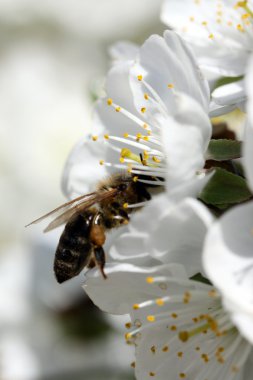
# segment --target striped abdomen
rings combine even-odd
[[[76,215],[67,223],[61,236],[59,242],[55,255],[54,268],[55,275],[58,282],[61,283],[79,274],[84,267],[89,263],[93,246],[89,239],[90,231],[94,215],[92,211],[87,210],[85,213]]]

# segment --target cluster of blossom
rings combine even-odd
[[[97,100],[94,115],[94,128],[91,138],[81,142],[75,147],[67,162],[63,179],[64,192],[70,197],[85,193],[100,179],[110,173],[122,170],[131,173],[134,181],[141,181],[154,189],[162,189],[137,212],[131,215],[129,226],[118,229],[108,245],[106,271],[108,279],[104,280],[97,269],[88,270],[85,277],[84,289],[90,297],[102,310],[115,314],[129,314],[131,321],[126,324],[126,341],[135,347],[136,360],[133,364],[137,380],[153,378],[160,380],[186,379],[191,380],[252,380],[253,363],[253,205],[251,192],[253,188],[253,57],[253,1],[217,0],[166,0],[160,16],[169,28],[163,36],[153,35],[140,46],[128,43],[118,43],[112,48],[113,64],[107,76],[105,85],[106,97]],[[220,158],[210,151],[212,140],[212,117],[225,114],[238,107],[247,114],[243,140],[240,144],[240,155],[231,153],[228,140],[220,140]],[[229,77],[229,84],[214,86],[220,77]],[[205,165],[209,158],[220,165]],[[230,201],[231,192],[236,200]]]

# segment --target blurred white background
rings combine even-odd
[[[1,227],[0,284],[0,378],[4,380],[53,379],[111,379],[118,380],[131,379],[133,375],[130,370],[131,354],[123,339],[123,321],[101,316],[90,305],[81,289],[82,276],[60,287],[55,281],[52,268],[55,249],[61,230],[43,236],[40,224],[25,230],[24,225],[65,201],[60,189],[60,179],[65,160],[74,143],[84,135],[90,127],[90,118],[92,107],[92,92],[106,72],[109,65],[107,50],[112,43],[121,39],[141,43],[152,33],[162,33],[163,27],[159,22],[160,0],[130,0],[126,1],[120,0],[0,0],[0,128],[1,204],[0,223]],[[94,326],[89,326],[89,311],[100,327],[88,336]],[[98,337],[100,328],[108,331]]]

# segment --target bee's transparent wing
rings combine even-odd
[[[101,192],[94,193],[94,196],[92,196],[87,199],[82,200],[77,204],[72,206],[72,207],[61,214],[56,218],[48,225],[44,231],[45,232],[51,231],[53,229],[67,222],[71,217],[77,213],[83,212],[84,210],[89,208],[95,204],[103,200],[111,197],[115,194],[117,190],[113,189],[108,191],[99,193]]]
[[[62,211],[63,213],[65,209],[69,209],[85,201],[85,200],[89,200],[98,194],[96,193],[98,192],[94,192],[92,193],[86,194],[78,197],[61,205],[48,213],[42,216],[31,222],[27,225],[24,227],[27,227],[33,224],[34,224],[38,223],[52,215],[56,214]]]

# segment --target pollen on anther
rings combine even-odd
[[[134,310],[138,310],[139,309],[139,305],[137,304],[135,304],[132,306]]]
[[[180,359],[181,358],[183,357],[183,352],[178,352],[177,355]]]
[[[105,134],[104,137],[105,139],[109,139],[109,135],[107,134]]]
[[[139,81],[142,81],[143,77],[142,75],[138,75],[137,78]]]
[[[125,323],[125,327],[128,329],[129,329],[133,326],[132,325],[129,321],[128,323]]]
[[[156,299],[156,304],[159,306],[163,306],[164,304],[164,300],[160,298],[158,299]]]
[[[132,338],[132,334],[130,333],[126,333],[125,336],[125,340],[128,340]]]
[[[185,373],[181,373],[180,372],[179,377],[183,379],[186,378],[186,374]]]
[[[100,165],[104,165],[104,160],[100,160],[99,163]]]
[[[150,349],[152,353],[154,353],[155,355],[156,351],[156,346],[153,345]]]
[[[141,110],[142,113],[145,113],[146,111],[146,107],[142,107]]]
[[[119,160],[121,163],[124,163],[125,161],[124,157],[120,157]]]
[[[117,112],[120,112],[121,108],[121,106],[120,108],[119,106],[115,108],[116,113]]]
[[[153,315],[148,315],[147,317],[147,321],[152,322],[156,321],[155,320],[155,316]]]
[[[170,83],[169,83],[167,87],[170,89],[173,89],[174,88],[174,84]]]
[[[148,100],[149,98],[149,97],[147,93],[145,93],[144,96],[145,100]]]
[[[133,178],[133,182],[137,182],[138,180],[138,176],[134,176]]]
[[[167,345],[163,347],[162,350],[164,352],[168,352],[169,351],[169,347]]]
[[[181,341],[183,342],[187,342],[189,338],[189,333],[186,331],[182,331],[180,332],[179,332],[178,336]]]
[[[177,330],[177,326],[176,325],[172,325],[170,328],[171,331],[176,331]]]
[[[113,101],[110,97],[108,100],[107,98],[107,103],[110,107],[112,105]]]
[[[136,364],[135,362],[132,362],[131,365],[132,368],[135,368]]]
[[[150,284],[154,282],[154,278],[152,277],[147,277],[146,280],[146,282]]]
[[[175,313],[172,313],[171,315],[172,319],[173,317],[174,319],[178,317],[179,316]]]
[[[208,38],[210,39],[214,39],[214,34],[212,33],[210,34],[209,34]]]
[[[126,139],[127,137],[128,139],[129,135],[128,133],[124,133],[123,137],[124,136]]]
[[[127,209],[128,207],[128,203],[124,203],[123,206],[123,208]]]
[[[98,140],[98,136],[94,135],[93,137],[92,135],[92,139],[93,141],[97,141]]]
[[[154,372],[150,372],[149,375],[149,376],[154,377],[155,375],[155,373]]]
[[[148,126],[145,122],[143,125],[144,130],[145,129],[149,128],[148,127]]]

